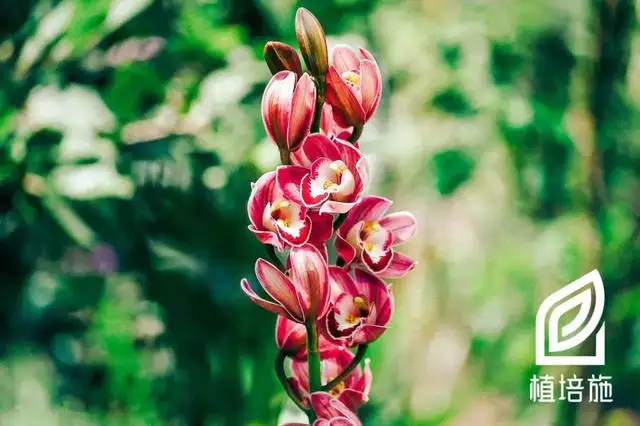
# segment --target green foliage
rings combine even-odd
[[[432,156],[430,163],[435,177],[435,186],[439,193],[444,196],[450,196],[462,185],[470,179],[476,166],[474,158],[462,150],[456,149],[445,149]]]
[[[476,115],[477,111],[464,94],[458,89],[453,87],[449,87],[434,95],[430,103],[434,107],[448,114],[458,117],[466,117]]]

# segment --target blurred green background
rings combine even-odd
[[[250,182],[279,163],[277,151],[266,139],[259,112],[261,93],[270,75],[260,56],[265,41],[275,39],[294,44],[293,16],[298,6],[308,7],[324,25],[331,45],[341,41],[369,48],[381,65],[384,81],[382,105],[361,139],[362,148],[376,157],[371,191],[395,199],[395,209],[415,212],[420,226],[419,235],[403,249],[420,263],[408,278],[394,283],[396,311],[391,330],[369,350],[375,377],[370,402],[360,411],[365,425],[397,426],[590,425],[640,425],[640,44],[637,21],[640,2],[625,0],[307,0],[1,0],[0,21],[0,426],[164,425],[177,426],[272,426],[296,416],[273,374],[275,317],[251,304],[238,289],[241,277],[253,278],[253,263],[265,251],[247,229],[246,205]],[[530,376],[548,371],[534,365],[534,313],[547,294],[596,267],[602,272],[606,290],[607,366],[579,371],[612,375],[613,404],[531,403],[528,390]]]

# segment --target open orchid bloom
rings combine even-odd
[[[308,242],[318,245],[328,240],[332,232],[332,222],[333,218],[329,215],[321,215],[316,212],[308,212],[307,208],[299,204],[286,199],[283,193],[276,184],[276,172],[268,172],[258,179],[256,183],[252,184],[252,189],[248,203],[248,213],[251,224],[249,228],[263,244],[272,245],[281,251],[290,246],[300,246]]]
[[[272,264],[262,259],[256,260],[255,273],[260,284],[265,291],[274,301],[269,301],[260,297],[255,293],[246,279],[241,281],[241,288],[253,302],[270,311],[299,323],[304,323],[306,319],[314,320],[324,315],[329,304],[330,292],[327,263],[321,253],[313,245],[307,244],[301,247],[295,247],[290,250],[289,258],[291,267],[286,276]]]
[[[266,131],[273,142],[282,149],[292,152],[297,149],[310,130],[315,112],[316,88],[310,77],[306,73],[298,80],[295,72],[289,71],[280,71],[272,77],[265,90],[262,101],[262,116]]]
[[[364,369],[359,366],[354,369],[344,380],[333,388],[328,394],[333,398],[335,398],[351,410],[355,412],[366,400],[367,402],[372,380],[372,374],[368,362]],[[336,345],[332,349],[325,352],[322,357],[321,373],[322,383],[325,384],[339,376],[356,356],[347,349]],[[309,381],[308,370],[308,366],[306,360],[293,359],[291,366],[293,375],[291,381],[294,388],[305,400],[308,396],[308,385]]]
[[[415,262],[407,256],[397,252],[392,247],[404,243],[416,233],[416,219],[410,212],[401,212],[385,215],[392,202],[386,198],[375,196],[366,196],[349,213],[347,217],[336,233],[335,245],[338,255],[348,264],[355,262],[363,264],[372,272],[384,278],[400,278],[415,267]]]
[[[278,185],[288,199],[310,208],[319,208],[319,213],[346,213],[359,201],[365,189],[369,175],[367,158],[361,155],[360,151],[348,143],[337,139],[331,140],[326,136],[318,133],[309,135],[304,141],[300,150],[293,158],[297,165],[287,166],[280,166],[277,170],[277,179]]]
[[[307,336],[305,324],[298,323],[290,320],[283,316],[278,316],[276,322],[276,343],[279,349],[286,351],[293,357],[300,360],[305,360],[307,355]],[[320,356],[334,349],[335,345],[323,336],[319,336],[318,344]]]
[[[357,54],[350,46],[340,45],[334,48],[332,52],[332,64],[329,68],[326,78],[327,87],[326,94],[326,101],[332,106],[336,121],[343,127],[361,127],[373,116],[380,102],[382,91],[382,80],[379,68],[374,58],[367,50],[360,48]]]
[[[341,268],[331,266],[329,271],[331,290],[331,305],[321,324],[322,333],[331,341],[337,344],[343,344],[350,347],[373,342],[382,335],[391,319],[393,312],[393,298],[389,286],[376,276],[363,270],[356,268],[354,272],[355,279],[351,278],[348,272]]]

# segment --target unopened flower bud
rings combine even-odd
[[[327,73],[328,67],[328,53],[326,39],[324,31],[321,25],[317,19],[311,12],[304,8],[299,8],[296,14],[295,23],[296,34],[300,49],[307,68],[314,77],[322,77]]]
[[[270,71],[274,75],[281,71],[293,71],[299,78],[302,74],[302,66],[298,55],[294,48],[282,42],[271,41],[265,44],[263,55]]]

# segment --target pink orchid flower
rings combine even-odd
[[[415,262],[406,255],[396,252],[392,247],[408,241],[416,233],[416,219],[410,212],[398,212],[384,216],[393,202],[385,198],[376,196],[367,196],[362,199],[360,203],[351,210],[345,220],[336,233],[335,246],[337,253],[348,265],[355,262],[365,265],[370,271],[383,278],[400,278],[415,267]]]
[[[347,127],[352,126],[360,128],[373,116],[380,102],[382,91],[382,80],[379,68],[373,56],[366,50],[362,48],[358,49],[359,56],[351,47],[344,45],[339,45],[332,50],[332,64],[329,68],[326,78],[327,87],[326,94],[326,100],[333,108],[334,115],[340,126]]]
[[[330,292],[327,263],[321,253],[313,245],[308,244],[292,248],[289,254],[291,268],[287,276],[270,263],[262,259],[256,260],[255,273],[260,284],[265,291],[274,301],[269,301],[260,297],[255,293],[246,279],[241,281],[241,288],[253,302],[265,309],[299,323],[303,323],[308,319],[316,320],[324,315],[329,304]]]
[[[294,152],[310,131],[315,111],[316,87],[308,74],[304,73],[299,80],[293,71],[280,71],[272,77],[265,90],[262,100],[262,117],[267,132],[270,138],[277,146],[290,152]]]
[[[313,426],[362,426],[362,423],[355,413],[342,403],[332,397],[329,393],[323,392],[315,392],[310,396],[311,406],[318,418],[313,424]],[[308,424],[298,423],[288,423],[283,426],[309,426]]]
[[[297,322],[292,321],[282,316],[278,316],[276,322],[276,343],[279,349],[286,351],[295,359],[305,360],[307,355],[307,335],[305,325]],[[320,334],[318,343],[319,349],[320,356],[334,349],[335,345]]]
[[[316,212],[309,212],[307,208],[286,198],[276,183],[276,172],[268,172],[259,178],[257,182],[252,184],[252,190],[248,202],[248,215],[251,223],[249,228],[263,244],[272,245],[281,251],[290,246],[301,246],[308,242],[317,246],[327,241],[331,236],[333,218],[328,214],[323,215]]]
[[[340,383],[333,388],[328,394],[339,401],[351,410],[355,412],[361,405],[367,401],[372,381],[372,372],[367,362],[365,368],[357,367]],[[321,374],[322,383],[325,384],[339,376],[351,362],[354,359],[355,355],[345,348],[334,345],[333,349],[325,352],[322,357]],[[308,386],[309,381],[308,370],[308,365],[305,359],[293,359],[291,364],[292,374],[291,381],[293,388],[297,391],[304,401],[308,398]]]
[[[331,140],[325,135],[317,133],[308,136],[304,141],[300,150],[292,157],[297,165],[277,167],[277,183],[287,198],[309,208],[319,208],[319,213],[346,213],[359,201],[365,189],[369,174],[367,158],[361,155],[360,151],[351,144],[337,139]]]
[[[326,316],[321,321],[321,332],[332,342],[338,344],[344,344],[349,347],[370,343],[378,339],[387,328],[393,314],[394,300],[389,286],[376,276],[357,267],[354,272],[355,280],[351,277],[347,271],[338,267],[330,267],[329,271],[331,290],[331,304]]]

